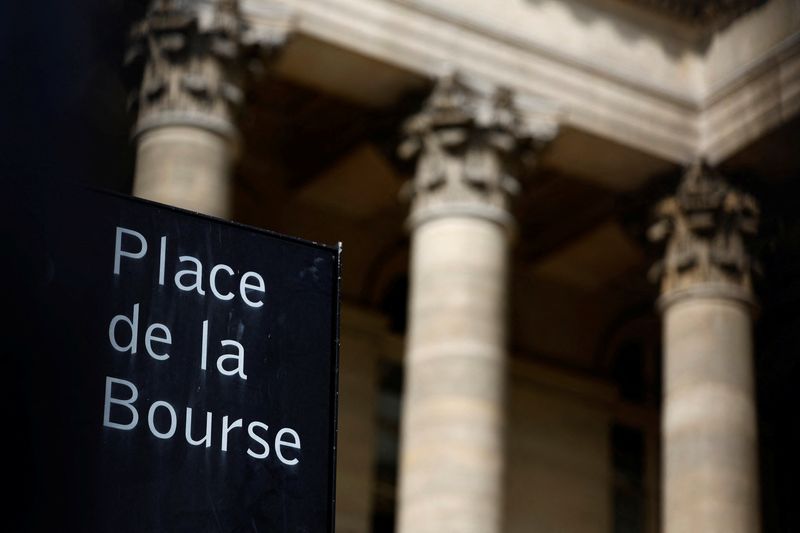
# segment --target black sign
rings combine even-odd
[[[43,481],[60,479],[44,502],[63,500],[63,531],[263,531],[320,532],[333,530],[338,338],[338,290],[340,250],[138,200],[85,190],[64,196],[62,192],[42,203],[33,223],[39,226],[27,243],[27,255],[35,281],[28,300],[33,303],[33,366],[28,400],[32,460]]]

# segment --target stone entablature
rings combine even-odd
[[[674,18],[621,1],[618,9],[608,9],[613,3],[576,0],[552,3],[464,0],[385,0],[284,0],[297,14],[298,32],[417,74],[436,76],[444,63],[467,74],[514,90],[520,101],[531,98],[548,101],[562,113],[561,123],[674,162],[687,163],[701,154],[713,162],[718,162],[770,129],[789,120],[800,108],[800,33],[798,5],[794,0],[772,0],[720,30],[703,30]],[[258,11],[261,0],[244,0],[242,6],[248,21]]]
[[[766,0],[628,0],[634,3],[665,11],[683,19],[700,24],[706,24],[724,20],[729,21],[766,2]]]

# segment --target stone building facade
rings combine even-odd
[[[779,351],[800,346],[785,309],[799,294],[792,283],[800,232],[790,201],[800,165],[800,2],[792,0],[698,2],[686,0],[155,0],[136,13],[119,67],[127,88],[135,154],[130,191],[137,196],[310,239],[344,243],[344,263],[336,522],[342,533],[382,532],[747,533],[790,530],[799,523],[787,509],[786,431],[780,406],[788,400]]]

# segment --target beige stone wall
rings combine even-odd
[[[375,461],[378,381],[378,360],[382,352],[382,340],[385,329],[381,317],[352,307],[345,307],[342,312],[339,387],[339,430],[337,448],[337,480],[336,531],[340,533],[366,533],[370,531],[370,523]]]
[[[507,472],[505,482],[504,533],[604,533],[612,531],[612,476],[609,443],[609,430],[615,407],[615,395],[612,387],[606,383],[543,366],[515,361],[511,366],[507,401],[508,427],[506,442]],[[383,319],[379,314],[345,305],[342,317],[342,342],[340,364],[339,434],[337,468],[337,533],[370,533],[376,445],[376,407],[378,388],[378,365],[380,358],[397,359],[403,349],[397,338],[387,332]]]
[[[560,379],[529,370],[523,375],[517,370],[509,381],[509,414],[507,439],[506,520],[506,533],[603,533],[611,531],[612,487],[609,442],[609,417],[603,396],[608,396],[608,390],[592,382],[573,381],[570,388],[565,388]]]
[[[737,20],[722,31],[715,34],[705,53],[705,83],[711,93],[723,87],[745,67],[774,52],[788,51],[791,43],[797,41],[797,33],[800,26],[800,3],[796,0],[771,0],[762,7]]]

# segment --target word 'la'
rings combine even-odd
[[[132,317],[121,314],[114,316],[109,325],[108,334],[110,343],[115,350],[123,353],[130,352],[133,356],[137,353],[139,342],[139,314],[140,304],[136,303],[133,307]],[[152,323],[146,329],[144,335],[144,347],[148,354],[154,359],[161,361],[167,360],[171,356],[167,351],[172,342],[171,332],[166,325],[159,323]],[[247,380],[244,368],[244,347],[239,342],[229,339],[220,340],[221,347],[232,347],[236,353],[221,354],[216,361],[217,370],[222,374],[228,376],[237,375],[242,379]],[[202,325],[200,365],[202,370],[207,370],[208,348],[208,320],[203,320]],[[118,329],[123,323],[130,334],[127,344],[122,344],[119,339]],[[226,364],[229,360],[236,366],[232,368],[226,368]],[[160,346],[153,346],[156,342]]]

